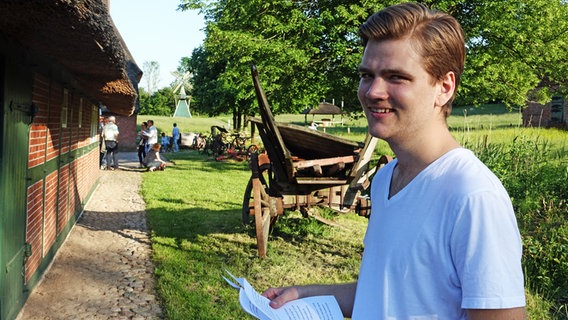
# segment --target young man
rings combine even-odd
[[[511,202],[500,181],[468,150],[461,148],[449,132],[446,121],[463,71],[465,57],[464,36],[459,23],[449,15],[432,11],[422,5],[406,3],[387,8],[371,16],[359,29],[365,49],[360,68],[359,99],[367,117],[370,133],[388,142],[397,157],[377,173],[371,188],[372,212],[364,242],[365,248],[358,281],[352,284],[300,286],[267,289],[264,294],[276,308],[291,300],[307,296],[331,294],[336,296],[345,316],[360,319],[525,319],[524,279],[521,264],[522,244]]]
[[[154,125],[154,121],[152,120],[148,120],[147,122],[148,126],[147,130],[142,133],[143,136],[147,139],[146,142],[146,153],[148,153],[154,144],[158,143],[158,133],[157,129]]]

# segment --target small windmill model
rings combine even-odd
[[[185,90],[186,85],[190,90],[192,85],[188,82],[191,78],[191,75],[188,71],[182,74],[178,72],[172,72],[172,74],[176,79],[176,85],[173,92],[175,99],[176,108],[173,117],[187,117],[191,118],[190,105],[191,100],[191,96],[187,97]]]

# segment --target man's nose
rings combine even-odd
[[[387,84],[385,80],[380,77],[376,77],[370,82],[368,87],[365,93],[365,96],[370,99],[385,99],[387,95]]]

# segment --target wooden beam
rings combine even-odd
[[[321,159],[306,160],[298,161],[293,163],[294,168],[299,169],[308,168],[313,167],[317,165],[322,166],[327,166],[334,165],[338,163],[351,163],[355,162],[355,155],[347,156],[329,158]]]

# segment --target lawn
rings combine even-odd
[[[247,317],[238,304],[238,292],[225,284],[221,277],[225,268],[238,276],[246,277],[259,292],[271,286],[312,283],[336,283],[356,280],[363,248],[362,242],[367,220],[354,214],[338,214],[324,210],[320,213],[342,227],[329,226],[291,211],[280,218],[270,236],[267,259],[258,259],[253,228],[241,223],[242,196],[251,173],[246,162],[217,162],[194,151],[184,150],[179,153],[165,155],[177,164],[162,172],[144,173],[142,193],[147,205],[148,223],[152,231],[153,257],[156,264],[157,287],[168,319],[242,319]],[[502,108],[490,108],[483,115],[457,108],[448,122],[457,140],[476,151],[500,174],[514,199],[526,247],[527,286],[532,287],[528,296],[530,319],[568,319],[568,309],[565,298],[568,286],[565,282],[568,268],[568,233],[566,197],[555,193],[559,189],[565,192],[565,180],[568,175],[568,132],[554,129],[530,129],[519,127],[519,113],[502,112]],[[181,119],[177,118],[139,116],[139,119],[154,118],[159,129],[169,130],[175,120],[183,132],[208,132],[211,125],[224,125],[230,117]],[[365,133],[365,119],[346,118],[344,127],[325,128],[328,132],[361,141]],[[277,115],[277,121],[304,123],[303,115]],[[511,167],[511,160],[528,160],[530,167]],[[384,144],[377,148],[376,154],[390,153],[388,146]],[[538,192],[530,193],[531,188],[538,188]],[[545,176],[539,175],[540,171],[549,173]],[[542,179],[541,184],[529,185]]]
[[[215,162],[194,151],[185,151],[168,157],[177,163],[163,172],[145,173],[142,192],[147,205],[148,222],[151,230],[159,294],[163,300],[169,319],[241,319],[245,317],[238,304],[237,292],[222,281],[221,276],[226,268],[238,276],[247,277],[251,283],[261,291],[271,285],[282,285],[296,283],[353,281],[356,277],[362,250],[361,243],[367,220],[353,214],[332,216],[343,228],[335,228],[323,225],[314,220],[301,218],[297,213],[290,213],[279,220],[269,242],[269,255],[267,259],[259,259],[252,228],[243,226],[241,219],[241,209],[244,190],[251,174],[245,162]]]

